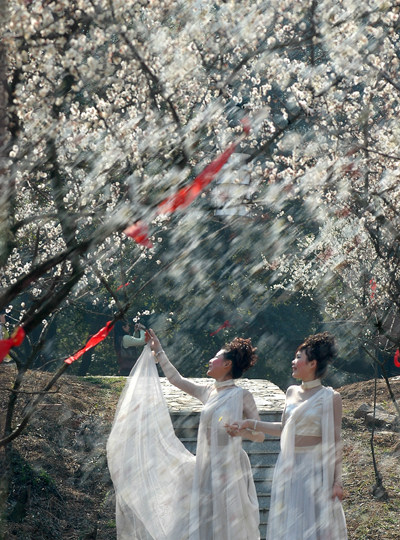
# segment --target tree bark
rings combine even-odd
[[[7,79],[7,53],[4,41],[0,40],[0,266],[2,265],[4,253],[6,252],[5,246],[7,245],[8,239],[9,193],[9,180],[7,177],[7,149],[9,137],[7,107],[8,102]],[[7,4],[6,0],[0,0],[0,28],[4,28],[7,16]]]
[[[372,487],[372,493],[374,497],[380,500],[386,501],[389,497],[387,492],[383,484],[383,478],[378,468],[375,453],[374,443],[375,423],[376,404],[377,390],[377,379],[376,366],[375,369],[375,374],[374,397],[374,421],[372,425],[371,435],[370,442],[371,452],[374,470],[376,483]]]
[[[7,55],[4,41],[0,40],[0,267],[3,260],[3,254],[7,243],[8,227],[8,196],[7,167],[7,158],[6,151],[8,140],[8,130],[7,105],[8,101],[7,82]],[[5,511],[9,492],[10,472],[10,450],[9,447],[4,449],[0,456],[0,470],[2,471],[0,477],[0,537],[3,538],[5,534]],[[7,15],[7,0],[0,0],[0,28],[4,28],[6,23]]]
[[[7,140],[8,131],[7,112],[8,93],[7,90],[7,55],[4,41],[0,40],[0,153],[0,174],[2,175],[5,173],[4,152]],[[0,22],[1,28],[4,28],[7,16],[7,4],[6,0],[0,0]]]

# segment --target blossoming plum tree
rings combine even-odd
[[[105,287],[122,314],[128,303],[118,305],[117,287],[121,282],[120,263],[144,276],[142,287],[151,282],[155,296],[166,292],[187,309],[194,318],[220,316],[221,308],[235,309],[250,320],[282,287],[324,297],[329,317],[358,323],[351,328],[365,339],[378,328],[394,349],[398,345],[399,271],[398,105],[399,101],[399,2],[383,0],[353,1],[235,0],[11,0],[2,12],[1,69],[6,107],[1,107],[1,151],[0,260],[2,267],[0,304],[31,337],[34,330],[40,333],[30,354],[15,352],[20,374],[26,371],[45,340],[49,320],[69,302],[89,297],[94,305],[104,301],[100,290]],[[187,184],[218,155],[241,136],[245,116],[252,128],[218,176],[220,182],[246,183],[246,189],[222,192],[211,182],[188,209],[167,216],[157,211],[161,202]],[[148,227],[153,249],[133,244],[122,232],[138,221]],[[237,207],[248,209],[246,217],[234,213]],[[226,205],[234,211],[215,213]]]
[[[342,2],[329,15],[320,32],[318,47],[324,57],[322,77],[337,77],[341,81],[319,101],[314,98],[321,87],[315,74],[310,85],[307,102],[311,117],[315,120],[311,130],[287,132],[279,144],[282,150],[289,151],[290,166],[282,172],[280,184],[270,186],[268,192],[281,219],[286,219],[286,230],[291,229],[293,259],[286,248],[276,265],[275,279],[311,294],[320,294],[328,320],[345,323],[340,327],[353,343],[355,337],[375,355],[375,348],[393,353],[400,345],[399,310],[400,288],[399,213],[400,196],[397,108],[400,89],[398,74],[399,56],[398,5],[385,2],[368,2],[358,14],[352,2]],[[385,363],[381,361],[380,365],[385,375]]]

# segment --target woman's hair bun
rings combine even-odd
[[[232,375],[233,379],[241,377],[244,372],[255,364],[257,360],[257,356],[255,353],[257,349],[252,346],[251,340],[249,337],[248,339],[236,337],[230,343],[225,346],[225,356],[227,359],[232,361]]]

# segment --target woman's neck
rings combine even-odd
[[[229,380],[233,380],[232,376],[230,375],[225,375],[222,377],[215,378],[215,381],[218,382],[223,382]]]
[[[234,384],[234,380],[231,378],[227,379],[221,379],[219,380],[215,379],[214,385],[216,389],[223,388],[229,386],[233,386]]]
[[[301,387],[304,390],[306,390],[318,387],[322,385],[320,377],[315,379],[307,380],[302,380]]]

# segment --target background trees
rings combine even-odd
[[[360,6],[354,1],[227,1],[72,1],[14,0],[9,3],[1,42],[7,53],[6,111],[2,142],[3,166],[0,233],[2,266],[0,306],[8,309],[10,325],[22,324],[29,335],[23,346],[14,351],[20,374],[33,365],[56,365],[115,313],[128,312],[130,318],[147,311],[174,357],[182,359],[182,368],[187,374],[202,375],[206,358],[232,334],[247,333],[260,347],[259,377],[266,374],[285,387],[292,350],[305,334],[327,326],[348,344],[393,352],[398,345],[398,141],[398,37],[399,5],[395,2],[372,0]],[[241,136],[241,142],[219,175],[188,208],[165,216],[156,211],[160,202],[191,181],[207,164]],[[138,220],[148,225],[153,249],[136,244],[121,231]],[[342,368],[350,367],[349,357],[359,359],[361,353],[350,349]],[[241,120],[247,117],[252,131],[244,138]],[[227,320],[231,326],[211,336]],[[365,373],[365,361],[352,368]],[[112,353],[105,345],[104,360]],[[100,369],[111,372],[110,363]]]
[[[292,247],[293,258],[284,253],[277,265],[277,280],[285,276],[287,286],[317,295],[324,309],[326,319],[347,344],[349,359],[353,370],[362,371],[366,369],[366,360],[376,359],[383,371],[394,373],[393,354],[399,344],[399,206],[399,134],[397,125],[399,90],[398,70],[399,60],[399,5],[385,2],[369,2],[359,11],[352,2],[343,2],[330,10],[321,31],[313,57],[321,80],[314,76],[308,90],[303,92],[312,119],[318,119],[309,131],[293,130],[285,135],[281,144],[289,150],[293,165],[284,171],[279,193],[272,185],[268,191],[276,197],[274,208],[290,221],[295,237]],[[329,78],[338,81],[320,100],[314,98]],[[288,198],[297,202],[296,207]]]

